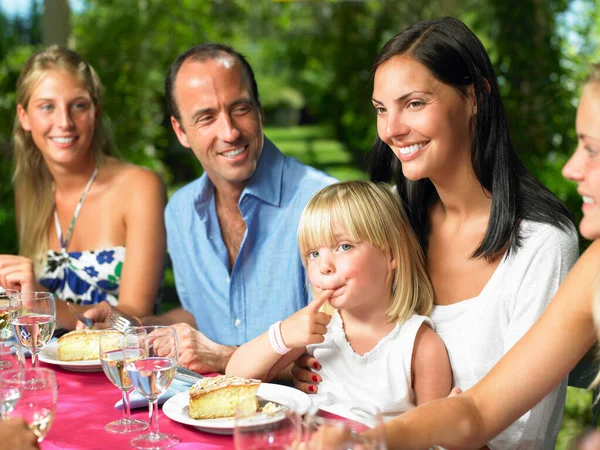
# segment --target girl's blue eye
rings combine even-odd
[[[52,109],[54,107],[50,104],[44,104],[40,106],[40,110],[41,109],[44,111],[48,111]]]
[[[317,251],[310,251],[308,254],[308,259],[314,259],[318,258],[319,254],[319,252]]]
[[[353,247],[352,245],[347,243],[342,243],[339,248],[343,251],[349,251]]]

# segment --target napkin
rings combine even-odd
[[[168,389],[158,398],[158,404],[161,405],[170,398],[182,392],[190,391],[189,390],[193,383],[175,378]],[[148,400],[135,389],[129,396],[130,402],[130,408],[132,409],[144,407],[148,408]],[[119,400],[115,405],[115,409],[123,409],[122,400]]]

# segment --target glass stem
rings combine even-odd
[[[150,431],[150,435],[156,436],[159,434],[158,417],[158,398],[156,398],[149,402],[149,411]]]
[[[122,393],[123,413],[123,421],[129,421],[130,417],[130,410],[129,393],[129,389],[122,389]]]
[[[32,367],[34,368],[38,368],[39,366],[38,354],[39,350],[37,348],[35,349],[31,348],[33,349],[30,349],[32,363]]]

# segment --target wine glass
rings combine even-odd
[[[13,332],[10,321],[11,316],[10,311],[10,297],[20,292],[12,289],[4,289],[0,288],[0,348],[4,347],[5,341],[9,339],[13,336]],[[2,361],[0,361],[0,371],[4,368],[9,368],[11,367],[6,367]]]
[[[100,332],[99,349],[101,364],[105,374],[114,385],[120,389],[122,393],[123,413],[122,419],[108,423],[104,428],[109,432],[119,434],[123,434],[142,431],[148,428],[149,424],[145,421],[133,419],[130,416],[129,394],[132,389],[132,384],[125,370],[125,365],[129,362],[140,359],[144,356],[141,349],[136,348],[130,349],[123,349],[124,338],[121,332],[114,330],[104,330]]]
[[[6,420],[11,412],[13,411],[16,404],[19,400],[21,396],[21,380],[13,378],[14,371],[19,369],[11,370],[6,369],[4,372],[0,372],[0,401],[1,399],[0,416],[0,420]],[[5,379],[3,375],[7,373],[10,375]],[[20,368],[21,372],[25,368]]]
[[[385,433],[382,416],[379,408],[368,404],[354,405],[344,405],[338,404],[335,409],[345,416],[337,415],[314,409],[307,415],[305,430],[305,448],[312,450],[386,450]]]
[[[301,418],[298,413],[282,405],[260,401],[258,411],[256,407],[257,399],[253,397],[243,397],[236,407],[234,427],[234,446],[235,450],[299,449],[302,436]]]
[[[181,440],[177,435],[160,433],[158,425],[158,399],[169,387],[175,376],[177,365],[178,347],[176,331],[173,327],[161,326],[146,326],[142,327],[132,327],[127,330],[124,337],[123,351],[143,355],[140,359],[134,360],[126,364],[126,372],[132,384],[140,394],[147,398],[149,402],[150,432],[134,438],[129,442],[132,446],[142,449],[159,449],[168,448],[178,444]]]
[[[36,368],[39,367],[38,355],[40,351],[50,339],[54,331],[56,319],[56,309],[54,295],[48,292],[33,292],[31,293],[18,293],[10,297],[11,321],[14,333],[21,345],[29,349],[32,356],[32,367]]]
[[[18,345],[13,345],[11,346],[3,344],[5,345],[0,345],[0,372],[4,370],[15,369],[25,369],[25,357],[21,347]]]
[[[42,441],[50,430],[56,412],[57,394],[57,385],[54,372],[44,368],[30,368],[21,370],[17,369],[7,370],[0,373],[0,383],[3,387],[3,410],[7,417],[20,417],[24,419],[30,429],[38,438],[38,442]],[[5,392],[20,392],[20,397],[4,395]]]

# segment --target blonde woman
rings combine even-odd
[[[56,46],[52,46],[33,55],[24,65],[17,83],[17,111],[14,130],[16,212],[19,241],[19,255],[0,255],[0,285],[5,288],[15,288],[25,291],[47,290],[56,293],[57,301],[57,328],[74,329],[76,321],[67,309],[65,302],[77,303],[79,308],[105,301],[132,315],[140,316],[152,313],[161,283],[165,251],[165,232],[163,218],[165,195],[163,183],[155,173],[116,159],[101,116],[102,85],[94,69],[78,53]]]
[[[564,177],[577,182],[577,189],[583,200],[583,218],[580,224],[580,232],[586,238],[594,241],[579,259],[560,287],[546,311],[531,329],[498,363],[484,378],[471,389],[455,397],[432,402],[407,413],[386,425],[388,449],[414,449],[440,445],[446,448],[478,448],[537,403],[564,378],[597,339],[600,326],[600,298],[599,294],[600,268],[600,65],[594,65],[591,73],[584,85],[576,119],[578,146],[563,170]]]
[[[306,351],[317,357],[322,364],[319,404],[368,404],[379,407],[385,415],[395,416],[425,402],[448,395],[451,389],[452,373],[446,349],[428,317],[433,305],[433,290],[425,271],[422,251],[399,201],[389,188],[365,181],[349,181],[331,185],[318,192],[305,207],[300,220],[298,235],[301,258],[315,297],[309,305],[282,321],[274,323],[268,332],[243,345],[234,353],[227,366],[227,374],[270,380]],[[320,308],[327,300],[333,311],[329,314]]]

